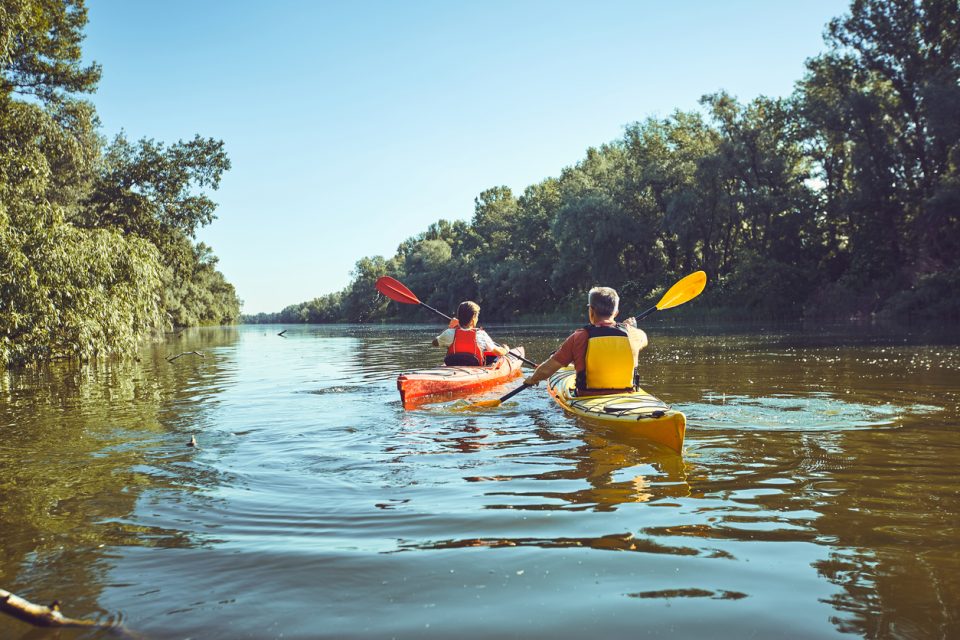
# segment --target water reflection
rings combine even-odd
[[[577,447],[552,450],[550,455],[563,459],[563,464],[556,464],[548,471],[490,478],[467,476],[466,481],[481,482],[492,480],[499,482],[535,481],[518,483],[527,490],[509,491],[509,484],[487,492],[486,496],[497,496],[500,500],[484,505],[489,509],[590,509],[599,511],[612,510],[622,503],[646,502],[689,495],[689,487],[686,482],[686,467],[681,456],[667,452],[645,441],[615,442],[586,431]],[[565,491],[560,488],[567,485],[582,485],[578,488]],[[546,502],[539,503],[529,500],[535,497],[545,498]],[[522,500],[503,502],[504,497],[516,497]]]
[[[104,618],[115,614],[151,638],[324,637],[407,637],[628,636],[638,629],[677,636],[770,637],[791,628],[798,636],[947,637],[958,635],[960,504],[956,483],[960,350],[952,347],[786,335],[694,336],[652,330],[653,346],[644,355],[645,386],[689,415],[687,445],[682,455],[585,426],[560,411],[541,389],[491,412],[453,413],[444,403],[407,412],[400,405],[394,382],[398,371],[436,364],[441,353],[425,344],[438,327],[368,327],[292,327],[282,339],[274,327],[187,332],[146,353],[140,362],[55,367],[0,375],[0,523],[6,540],[0,551],[0,585],[38,602],[68,598],[71,615]],[[566,328],[499,328],[494,335],[542,360],[566,333]],[[0,617],[0,637],[51,637]],[[206,357],[166,358],[195,349]],[[185,446],[195,434],[200,448]]]
[[[697,354],[699,361],[682,367],[692,379],[677,385],[674,362],[655,354],[646,374],[653,380],[670,378],[672,398],[691,417],[690,444],[683,458],[658,459],[638,446],[623,446],[589,433],[577,434],[579,446],[539,451],[548,471],[463,476],[468,482],[497,485],[484,491],[484,508],[518,511],[609,511],[634,503],[678,507],[681,512],[669,525],[643,526],[629,533],[582,537],[486,536],[403,542],[400,550],[525,547],[546,548],[584,547],[750,560],[737,550],[743,544],[827,548],[807,565],[839,590],[821,598],[835,610],[830,620],[837,630],[873,637],[896,634],[905,629],[920,636],[951,637],[957,630],[953,623],[960,586],[952,577],[960,566],[958,547],[960,503],[955,492],[943,493],[955,480],[951,464],[944,465],[941,434],[957,433],[958,350],[939,347],[894,347],[873,340],[860,350],[837,346],[831,341],[790,341],[778,338],[737,350],[698,342],[696,348],[677,347],[673,352]],[[742,599],[746,592],[692,588],[631,592],[630,597]],[[556,422],[545,423],[535,411],[531,427],[544,443],[555,441]],[[725,392],[704,379],[723,379]],[[701,401],[683,400],[699,391]],[[941,450],[927,450],[932,442],[940,442]],[[480,442],[474,426],[470,442]],[[873,458],[891,448],[880,462]],[[563,482],[582,485],[565,489]],[[885,619],[893,611],[896,623]]]
[[[87,612],[106,621],[108,613],[97,605],[113,560],[112,548],[127,546],[189,548],[201,543],[202,537],[162,518],[153,523],[134,517],[140,503],[179,501],[192,490],[224,481],[224,473],[196,462],[197,452],[184,446],[190,431],[202,428],[211,408],[209,401],[230,376],[229,347],[237,341],[237,330],[184,333],[175,338],[176,349],[214,351],[205,360],[166,362],[163,345],[149,349],[140,361],[103,361],[84,366],[62,363],[43,368],[5,372],[0,380],[0,425],[4,435],[0,450],[0,528],[4,533],[3,553],[0,557],[0,583],[9,590],[42,603],[69,595],[70,610]]]

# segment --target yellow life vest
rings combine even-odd
[[[591,324],[584,327],[588,334],[585,356],[585,370],[577,373],[577,392],[587,394],[594,390],[613,391],[632,391],[635,383],[635,367],[633,351],[625,325],[607,326],[596,326]]]

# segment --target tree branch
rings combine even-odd
[[[128,638],[138,637],[125,629],[122,625],[110,622],[103,623],[92,620],[70,618],[63,615],[60,611],[59,601],[55,601],[49,606],[38,605],[0,588],[0,611],[27,623],[41,627],[81,627],[111,630],[117,635]]]
[[[175,356],[170,357],[166,359],[168,362],[172,362],[177,359],[183,356],[188,355],[199,355],[202,359],[205,358],[204,353],[197,351],[190,351],[188,352],[183,352]]]

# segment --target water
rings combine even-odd
[[[405,412],[393,383],[398,371],[437,364],[438,352],[427,345],[437,327],[289,327],[247,327],[188,331],[147,352],[140,362],[53,366],[42,371],[0,374],[0,587],[42,604],[59,598],[67,616],[119,622],[142,638],[568,638],[601,637],[818,638],[838,636],[947,638],[960,636],[960,410],[960,349],[950,341],[822,332],[684,335],[653,324],[650,347],[643,355],[645,387],[688,414],[684,455],[597,433],[560,412],[541,386],[492,411],[461,413],[449,401]],[[538,359],[547,356],[567,332],[562,328],[490,328],[492,334]],[[0,638],[107,638],[103,630],[42,631],[0,614]],[[479,396],[498,397],[511,385]]]

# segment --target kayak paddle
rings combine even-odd
[[[495,408],[500,406],[504,402],[528,388],[532,387],[524,382],[522,385],[497,399],[476,402],[469,405],[468,409],[485,408]]]
[[[657,304],[636,316],[636,322],[659,310],[669,309],[685,303],[699,295],[705,288],[707,277],[705,271],[697,271],[686,276],[677,282],[665,293]]]
[[[380,293],[393,300],[405,304],[416,304],[424,307],[440,315],[448,320],[452,320],[451,317],[419,300],[415,294],[398,280],[388,276],[381,276],[376,282],[375,287]],[[533,367],[539,366],[536,363],[510,351],[509,354],[514,356]]]
[[[635,317],[636,322],[659,310],[673,308],[689,301],[697,296],[704,290],[706,282],[706,273],[702,271],[697,271],[686,276],[674,284],[661,298],[657,304]],[[505,401],[524,390],[532,386],[525,383],[498,399],[477,402],[469,406],[472,408],[494,408],[499,406]]]

